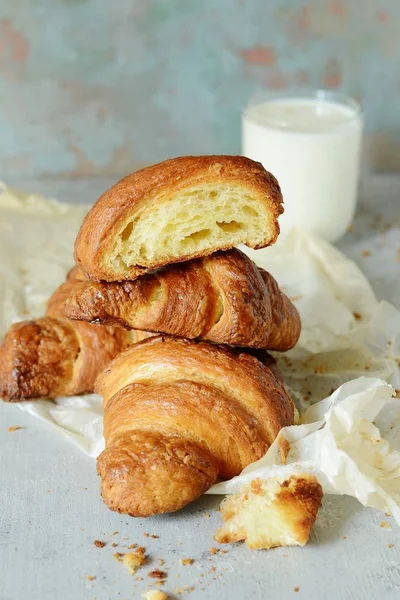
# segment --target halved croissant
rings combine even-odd
[[[174,335],[191,339],[198,338],[216,343],[276,350],[287,350],[295,345],[300,335],[300,319],[295,307],[280,290],[272,275],[260,269],[239,249],[215,253],[208,257],[170,266],[154,273],[145,275],[133,281],[108,283],[86,280],[75,287],[65,304],[65,314],[70,318],[104,323]]]
[[[261,248],[274,243],[279,233],[277,218],[283,212],[281,192],[277,180],[262,165],[242,156],[188,156],[169,160],[141,170],[123,179],[103,194],[87,215],[77,236],[75,246],[75,261],[89,277],[99,280],[114,281],[132,280],[149,270],[170,264],[210,254],[214,251],[228,249],[242,243],[254,248]]]
[[[63,316],[65,299],[77,283],[83,279],[83,274],[77,269],[73,269],[69,274],[66,282],[59,287],[49,299],[46,317],[13,324],[6,334],[0,349],[0,398],[11,402],[40,397],[53,398],[63,395],[72,395],[93,392],[95,378],[119,352],[127,348],[132,342],[131,334],[123,329],[118,327],[92,325],[88,323],[70,321]],[[143,331],[143,336],[150,335]]]
[[[263,455],[281,428],[292,423],[294,411],[293,405],[281,382],[269,367],[272,357],[261,351],[255,355],[205,343],[169,337],[154,337],[137,344],[118,356],[99,377],[96,383],[96,390],[104,399],[104,432],[106,448],[98,459],[98,470],[102,480],[102,496],[110,509],[136,516],[145,516],[177,510],[203,493],[220,477],[228,478],[238,474],[243,468]]]

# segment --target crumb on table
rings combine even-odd
[[[120,556],[120,561],[127,567],[131,575],[135,573],[139,567],[143,565],[146,561],[145,552],[145,548],[139,546],[134,552],[130,552],[122,555],[122,560]]]
[[[10,426],[7,428],[8,432],[13,432],[24,428],[21,426]]]
[[[185,559],[180,559],[179,562],[182,565],[190,565],[194,563],[194,559],[190,558],[183,558]]]
[[[106,546],[106,542],[105,542],[101,540],[95,539],[93,543],[95,547],[100,548],[104,548],[102,547]]]
[[[195,590],[194,586],[189,586],[191,587],[176,588],[173,592],[177,595],[183,595],[191,592]]]
[[[165,579],[167,578],[167,574],[166,572],[159,569],[155,569],[153,570],[148,572],[147,575],[152,578],[159,579]]]
[[[380,526],[382,528],[391,529],[391,525],[386,521],[381,521]]]
[[[300,590],[301,589],[297,586],[296,586],[293,591],[295,592],[299,592]]]
[[[209,553],[212,555],[214,555],[220,552],[220,549],[213,547],[209,549]]]

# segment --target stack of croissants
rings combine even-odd
[[[146,516],[178,510],[204,493],[218,480],[229,479],[263,456],[282,427],[293,424],[294,408],[270,351],[286,351],[295,345],[301,332],[298,312],[270,274],[257,266],[236,246],[243,244],[255,249],[274,244],[279,233],[278,218],[283,209],[280,189],[276,179],[259,164],[241,156],[178,157],[143,169],[121,180],[98,199],[85,218],[75,241],[75,266],[48,302],[46,317],[11,325],[0,351],[0,397],[7,401],[81,394],[95,391],[103,397],[105,449],[96,461],[102,484],[102,496],[110,509],[134,516]]]

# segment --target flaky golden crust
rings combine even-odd
[[[293,347],[297,342],[300,336],[301,330],[301,323],[300,316],[296,308],[289,298],[280,290],[277,282],[271,274],[262,269],[259,269],[267,290],[266,294],[270,301],[271,309],[271,325],[267,348],[272,350],[285,351]]]
[[[47,304],[46,312],[46,316],[55,317],[65,317],[65,302],[68,298],[73,290],[75,290],[78,285],[86,279],[82,271],[78,267],[74,267],[67,275],[66,281],[58,287],[50,297]]]
[[[124,434],[110,446],[106,448],[97,460],[97,468],[101,478],[101,487],[103,499],[111,510],[131,515],[144,517],[178,510],[204,493],[216,481],[218,474],[218,467],[214,458],[207,450],[180,437],[166,436],[159,432],[133,430]]]
[[[281,383],[267,365],[272,363],[268,354],[258,351],[256,356],[224,347],[170,337],[154,337],[133,346],[114,360],[96,382],[96,390],[104,399],[104,432],[106,447],[98,462],[104,500],[111,509],[137,516],[143,516],[177,510],[200,495],[219,477],[231,477],[238,474],[243,468],[263,455],[281,428],[293,422],[293,404]],[[176,454],[171,465],[168,448],[172,445],[181,449],[184,464],[178,468]],[[200,478],[192,468],[199,470],[200,457],[207,466]],[[164,481],[168,482],[168,494],[163,494]],[[181,477],[177,474],[185,474],[189,464],[191,473]],[[148,450],[145,442],[148,435],[150,440]],[[175,471],[179,479],[172,477]]]
[[[273,175],[266,171],[262,165],[242,156],[191,156],[175,158],[140,170],[122,179],[101,196],[86,216],[76,239],[74,256],[77,263],[88,277],[98,280],[115,281],[132,280],[150,270],[169,264],[207,255],[219,250],[227,250],[236,244],[227,244],[198,250],[179,257],[171,256],[161,262],[154,260],[152,264],[127,266],[119,273],[107,267],[104,257],[110,247],[110,239],[115,236],[119,225],[131,211],[138,213],[146,203],[156,204],[160,196],[167,196],[195,185],[230,183],[237,184],[243,188],[243,194],[252,193],[259,203],[264,205],[271,218],[271,228],[262,243],[252,245],[250,241],[242,240],[251,247],[260,248],[275,243],[279,233],[278,217],[283,212],[282,197],[279,185]]]
[[[87,280],[75,286],[65,305],[65,313],[69,318],[119,325],[129,328],[152,331],[192,339],[196,338],[221,344],[285,351],[294,346],[300,334],[300,319],[296,308],[281,291],[271,275],[260,269],[239,249],[215,253],[211,256],[168,267],[152,274],[145,275],[133,281],[108,283]]]
[[[132,383],[161,382],[165,384],[181,380],[188,380],[193,382],[206,383],[246,405],[247,411],[260,421],[266,439],[271,443],[281,428],[292,423],[294,412],[293,404],[282,384],[277,379],[268,366],[271,358],[266,354],[265,365],[262,361],[263,352],[257,353],[257,357],[243,351],[237,351],[226,347],[165,336],[158,336],[150,338],[132,346],[117,356],[96,380],[95,391],[103,396],[105,408],[110,398],[123,388]]]
[[[219,543],[232,543],[244,540],[250,549],[267,549],[280,546],[305,545],[309,539],[310,533],[322,501],[323,491],[321,486],[315,477],[307,473],[297,475],[293,475],[284,481],[274,478],[264,482],[258,478],[253,480],[250,485],[243,486],[239,493],[228,497],[221,503],[221,513],[224,523],[222,527],[216,532],[214,539]]]
[[[170,383],[130,384],[112,397],[108,403],[104,421],[104,436],[110,446],[126,432],[130,433],[133,422],[136,429],[151,430],[155,423],[162,423],[162,432],[171,436],[177,436],[209,450],[217,460],[219,467],[219,476],[224,479],[231,478],[264,453],[268,445],[264,432],[256,420],[237,399],[208,384],[182,380]],[[217,414],[219,427],[215,427]]]
[[[42,397],[53,398],[64,393],[65,387],[65,382],[70,382],[73,375],[73,365],[79,353],[79,344],[73,329],[67,320],[45,317],[34,321],[28,321],[14,324],[8,331],[0,348],[0,397],[4,400],[12,402],[29,398]]]
[[[119,327],[111,327],[112,323],[105,323],[109,326],[106,329],[99,325],[87,327],[75,327],[76,323],[74,320],[72,326],[80,336],[85,346],[85,336],[88,335],[88,342],[92,339],[92,343],[88,343],[88,350],[94,349],[97,351],[94,345],[96,336],[99,335],[101,340],[102,331],[113,335],[120,349],[124,349],[131,343],[136,343],[153,335],[153,334],[145,330],[139,331],[132,329],[130,332],[130,336]],[[65,309],[65,303],[68,298],[75,293],[76,289],[87,281],[86,277],[78,267],[75,267],[69,271],[66,281],[58,287],[49,299],[47,305],[46,316],[61,318],[67,317]],[[94,378],[89,379],[94,383]],[[102,367],[94,377],[102,370]],[[111,358],[114,358],[114,353]]]
[[[6,334],[0,349],[0,398],[12,402],[42,397],[51,398],[92,392],[96,377],[120,351],[124,350],[133,342],[149,335],[145,332],[127,332],[123,328],[101,325],[97,326],[82,322],[72,322],[64,317],[64,302],[78,282],[82,281],[84,277],[81,271],[75,267],[68,275],[67,281],[56,290],[49,300],[45,318],[13,324]],[[139,339],[132,340],[132,334]]]
[[[51,398],[92,392],[96,377],[120,351],[126,349],[131,340],[125,331],[120,328],[104,326],[94,326],[86,323],[76,322],[72,323],[66,319],[50,317],[44,317],[33,321],[26,321],[12,325],[8,331],[0,348],[0,398],[12,402],[41,397]]]

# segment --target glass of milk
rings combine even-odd
[[[266,169],[275,175],[279,182],[283,193],[285,212],[280,218],[281,232],[285,233],[295,225],[317,234],[324,239],[332,242],[340,238],[351,224],[355,212],[358,186],[363,120],[360,106],[355,100],[331,91],[318,90],[309,92],[290,94],[265,94],[254,98],[244,110],[242,124],[242,154],[262,163]]]

